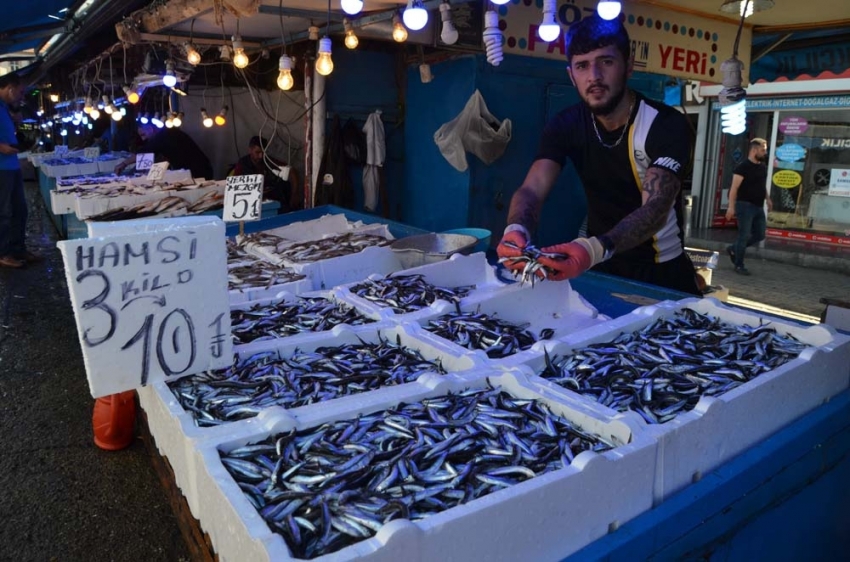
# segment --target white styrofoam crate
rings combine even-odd
[[[314,290],[329,289],[344,284],[364,279],[373,274],[380,274],[385,275],[400,270],[401,266],[396,255],[388,246],[369,246],[360,252],[310,263],[301,264],[285,262],[288,267],[305,275],[310,279]]]
[[[51,209],[54,215],[61,215],[74,213],[75,208],[76,192],[67,193],[62,191],[53,190],[50,191]]]
[[[528,324],[527,329],[537,338],[544,329],[554,329],[553,339],[561,338],[607,321],[607,317],[599,314],[597,310],[572,289],[568,281],[556,282],[547,281],[533,285],[516,283],[462,299],[460,305],[462,311],[468,313],[484,313],[499,319],[519,325]],[[483,350],[469,350],[453,342],[449,342],[451,346],[468,351],[478,356],[482,362],[508,367],[523,363],[535,357],[542,357],[547,340],[540,340],[528,349],[500,359],[490,359]],[[425,337],[448,341],[426,330],[427,322],[455,309],[451,307],[446,311],[420,317],[416,319]]]
[[[497,277],[494,269],[487,261],[484,252],[470,255],[454,254],[447,260],[395,272],[398,275],[422,275],[425,281],[439,287],[449,288],[474,285],[475,289],[466,298],[471,298],[507,285]],[[454,309],[454,304],[440,300],[425,308],[407,313],[396,313],[391,308],[382,306],[358,296],[351,291],[352,286],[362,283],[363,279],[337,287],[340,297],[351,303],[360,310],[377,313],[386,318],[394,318],[401,322],[426,317],[438,316]],[[369,279],[379,280],[391,275],[370,275]]]
[[[184,409],[165,382],[158,382],[140,389],[140,402],[148,417],[148,422],[161,454],[169,458],[178,482],[190,480],[195,469],[190,459],[195,443],[227,435],[239,426],[253,427],[263,420],[263,413],[256,417],[226,423],[211,427],[201,427],[195,424],[193,416]],[[403,346],[418,350],[426,360],[438,360],[448,373],[469,371],[480,366],[470,354],[453,354],[454,350],[439,342],[424,341],[411,334],[405,327],[383,322],[358,326],[340,325],[328,332],[300,334],[292,337],[251,343],[234,347],[235,354],[241,358],[268,351],[276,351],[280,357],[290,356],[297,351],[310,352],[319,347],[372,342],[377,342],[379,337],[394,342],[399,337]],[[376,391],[339,397],[333,400],[286,410],[297,414],[314,409],[343,408],[347,402],[358,404],[362,396]],[[191,506],[195,499],[191,485],[187,487],[180,486]],[[267,409],[280,412],[286,411],[281,406],[275,406]]]
[[[313,290],[312,281],[306,278],[290,282],[274,285],[267,287],[254,287],[238,289],[229,289],[228,294],[231,307],[261,300],[272,299],[284,292],[297,295]]]
[[[221,561],[293,560],[282,537],[272,532],[221,463],[219,454],[291,429],[301,430],[395,407],[401,402],[409,403],[471,388],[486,388],[488,381],[514,397],[537,399],[547,404],[551,411],[582,427],[587,432],[616,439],[621,445],[604,453],[581,452],[569,467],[545,474],[418,521],[396,520],[384,525],[375,536],[320,557],[316,561],[481,560],[495,561],[534,560],[560,560],[652,507],[651,487],[657,446],[627,420],[603,420],[578,411],[561,402],[539,395],[518,372],[506,372],[472,381],[430,375],[419,380],[416,386],[388,388],[363,397],[358,405],[302,413],[270,413],[256,426],[240,428],[227,436],[199,444],[196,490],[200,494],[195,513]]]
[[[756,326],[769,322],[781,335],[790,334],[813,347],[804,350],[800,356],[776,369],[762,374],[730,391],[718,396],[703,396],[694,409],[680,414],[664,424],[649,424],[636,412],[619,413],[588,398],[535,376],[541,387],[576,398],[601,414],[617,419],[631,418],[659,443],[658,464],[654,486],[655,503],[660,503],[689,484],[828,400],[850,386],[850,338],[825,325],[804,326],[780,321],[726,306],[713,299],[705,298],[662,303],[637,309],[629,314],[593,328],[559,343],[547,344],[548,354],[562,356],[590,344],[611,341],[620,334],[639,330],[661,318],[671,318],[678,311],[686,307],[702,314],[710,315],[730,324]],[[535,357],[526,362],[530,374],[538,374],[544,367],[544,357]]]

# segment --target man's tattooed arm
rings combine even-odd
[[[522,185],[515,193],[512,198],[507,219],[507,224],[520,224],[533,234],[537,229],[543,204],[558,176],[561,170],[561,165],[549,159],[539,159],[533,163]]]
[[[681,182],[676,175],[662,168],[652,167],[646,171],[642,187],[642,206],[623,218],[607,235],[612,241],[618,253],[635,247],[650,238],[663,227],[669,212],[675,202],[681,186]]]

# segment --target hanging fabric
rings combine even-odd
[[[342,132],[339,116],[337,114],[332,120],[317,178],[314,206],[330,204],[346,208],[353,209],[354,205],[354,192],[347,165]]]
[[[381,111],[377,110],[368,117],[363,129],[366,136],[366,144],[367,150],[366,161],[363,171],[364,207],[368,212],[376,212],[380,200],[384,199],[381,182],[383,175],[381,170],[385,161],[386,153],[384,124],[381,119]]]

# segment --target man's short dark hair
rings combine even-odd
[[[258,136],[254,136],[250,139],[248,144],[249,148],[254,147],[259,147],[264,150],[268,145],[267,139]]]
[[[765,147],[767,146],[767,142],[765,139],[761,138],[754,138],[750,141],[749,146],[749,150],[752,150],[756,148]]]
[[[580,20],[578,23],[571,25],[565,37],[567,62],[569,66],[574,55],[582,55],[601,48],[613,45],[623,54],[624,60],[628,60],[631,54],[631,43],[627,32],[619,20],[606,20],[598,16],[597,13]]]
[[[19,86],[21,83],[21,78],[17,73],[11,72],[0,77],[0,89],[5,88],[8,86]]]

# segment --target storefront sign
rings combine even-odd
[[[143,386],[150,383],[232,365],[232,357],[224,237],[225,225],[220,219],[208,217],[188,217],[179,219],[139,220],[127,225],[105,225],[97,227],[100,237],[57,242],[62,254],[91,393],[95,398]]]
[[[773,184],[780,188],[786,189],[790,189],[800,185],[802,181],[802,177],[798,172],[791,170],[780,170],[773,175]]]
[[[782,118],[779,124],[779,129],[783,134],[790,135],[798,135],[804,133],[808,128],[808,122],[802,117],[789,116]]]
[[[747,111],[765,110],[802,109],[814,109],[845,108],[850,106],[850,95],[838,95],[834,96],[822,96],[787,98],[747,98]],[[719,104],[715,104],[715,109],[719,111]]]
[[[850,43],[837,41],[832,44],[820,45],[806,49],[799,49],[770,52],[756,62],[751,72],[751,78],[753,82],[759,81],[796,80],[814,79],[824,74],[829,77],[850,76]]]
[[[735,22],[727,23],[646,4],[624,3],[620,18],[631,39],[635,70],[697,80],[719,83],[721,78],[719,69],[720,63],[731,57],[738,28]],[[542,16],[539,3],[526,0],[512,0],[507,4],[497,7],[500,18],[499,24],[505,38],[504,53],[564,60],[566,52],[565,34],[571,25],[595,13],[597,8],[597,0],[559,0],[556,18],[562,31],[557,40],[547,44],[539,38],[537,31]],[[750,64],[748,49],[740,49],[738,57],[744,64],[744,83],[746,84]],[[741,36],[741,45],[750,44],[752,34],[751,27],[744,27]]]
[[[805,158],[806,154],[806,149],[800,145],[795,143],[787,143],[776,148],[776,157],[786,162],[794,162]]]
[[[850,197],[850,169],[833,168],[831,171],[828,195],[835,196]]]
[[[261,219],[261,203],[263,192],[264,178],[262,174],[234,176],[227,177],[224,198],[224,206],[223,219],[227,222],[252,221]]]
[[[818,242],[850,247],[850,237],[846,237],[805,232],[793,231],[778,229],[767,229],[765,234],[769,237],[781,238],[811,242]]]

